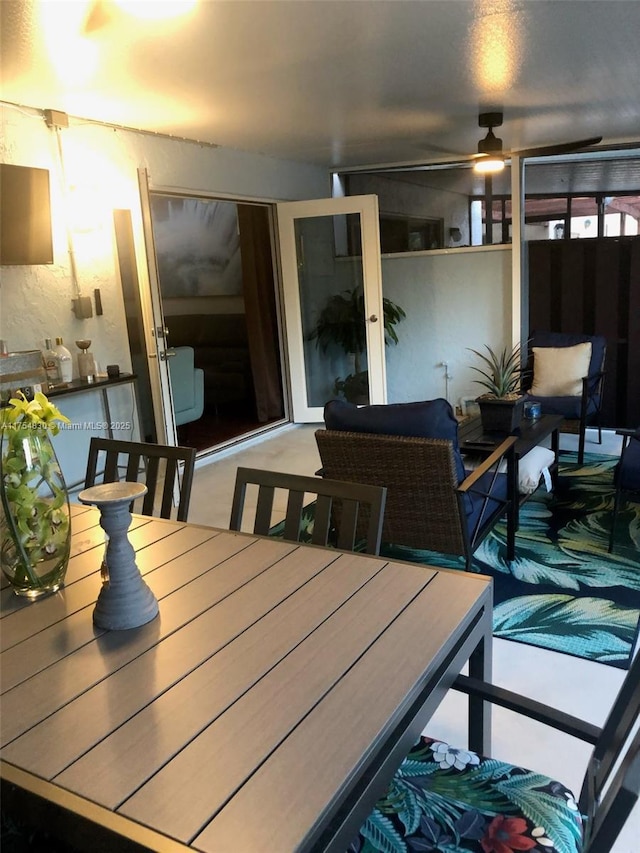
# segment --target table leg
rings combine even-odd
[[[491,703],[484,701],[478,697],[470,696],[468,710],[469,716],[468,731],[469,749],[479,754],[486,755],[491,755]],[[483,616],[484,626],[484,635],[469,659],[469,673],[470,677],[491,683],[492,679],[492,612],[491,601]]]
[[[559,429],[556,428],[551,434],[551,449],[554,454],[554,465],[551,473],[552,479],[552,484],[554,491],[557,486],[558,481],[559,461]]]
[[[507,455],[507,488],[509,503],[507,515],[507,559],[510,561],[515,558],[515,534],[519,525],[519,502],[518,479],[518,461],[512,446]]]

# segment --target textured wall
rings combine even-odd
[[[47,127],[39,109],[0,106],[0,162],[50,169],[52,217],[54,234],[54,263],[50,265],[0,267],[0,335],[12,350],[42,349],[46,337],[62,336],[69,350],[77,354],[76,339],[91,338],[93,354],[103,372],[109,363],[117,363],[126,371],[131,365],[114,239],[113,209],[131,209],[139,279],[148,282],[137,170],[142,167],[148,171],[150,187],[228,195],[238,198],[273,200],[327,197],[330,191],[329,178],[324,169],[208,146],[97,125],[70,118],[69,127],[60,131],[65,172],[63,183],[56,134]],[[99,394],[89,393],[61,400],[64,411],[77,422],[88,423],[87,429],[75,432],[66,431],[55,439],[67,480],[74,482],[81,478],[89,436],[103,431],[90,425],[105,420]],[[75,295],[65,228],[66,209],[72,229],[78,284],[83,295],[93,297],[94,288],[100,288],[104,314],[88,319],[77,319],[70,309]],[[132,398],[125,390],[114,394],[114,419],[127,424],[131,420]],[[125,430],[117,436],[124,439],[136,434]],[[68,209],[63,185],[74,188],[68,193]]]
[[[478,396],[483,390],[473,381],[476,375],[470,366],[479,362],[467,348],[482,350],[485,344],[495,349],[510,345],[511,313],[511,247],[488,247],[450,252],[428,252],[399,257],[388,256],[382,259],[383,293],[406,310],[407,318],[396,327],[400,344],[386,348],[388,398],[390,403],[446,397],[453,406],[457,405],[461,396]],[[451,380],[445,383],[445,369],[439,365],[444,361],[448,362]]]

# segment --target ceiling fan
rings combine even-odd
[[[475,157],[474,169],[479,172],[489,173],[499,171],[504,168],[506,158],[515,155],[522,157],[533,157],[559,155],[576,152],[597,144],[603,140],[601,136],[552,145],[523,149],[515,151],[504,151],[502,139],[495,136],[493,129],[503,124],[503,113],[499,111],[480,113],[478,121],[480,127],[489,129],[486,136],[478,142],[478,153]]]

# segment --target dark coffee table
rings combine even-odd
[[[509,485],[509,494],[516,509],[516,527],[517,525],[517,508],[528,496],[518,494],[518,461],[529,451],[543,442],[546,438],[551,437],[551,447],[555,458],[550,470],[554,487],[557,481],[559,445],[559,430],[564,418],[559,415],[544,415],[535,419],[522,418],[518,429],[513,433],[517,438],[514,449],[516,463],[511,469]],[[503,433],[484,433],[480,417],[476,416],[460,423],[458,431],[459,446],[462,453],[469,452],[488,456],[507,435]]]

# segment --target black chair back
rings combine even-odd
[[[176,518],[180,521],[187,520],[197,450],[189,447],[159,445],[93,437],[90,444],[85,483],[85,488],[92,486],[98,481],[108,483],[124,480],[134,482],[142,480],[149,490],[143,499],[141,511],[143,515],[153,515],[160,500],[159,517],[171,518],[174,499],[174,488],[178,482],[179,498]],[[165,462],[164,467],[160,466],[161,461]],[[122,455],[126,461],[121,462]]]
[[[253,532],[262,535],[267,535],[274,524],[273,513],[275,490],[282,489],[288,492],[283,538],[289,541],[300,541],[302,513],[305,505],[305,495],[316,495],[311,540],[312,544],[327,546],[334,524],[337,532],[336,546],[340,549],[353,552],[364,523],[365,552],[372,554],[379,554],[386,497],[386,487],[364,485],[315,477],[238,467],[230,521],[230,529],[240,531],[248,484],[258,485],[258,493]]]
[[[589,762],[578,804],[582,814],[586,816],[585,849],[593,853],[610,850],[640,794],[640,730],[638,724],[640,717],[640,653],[633,662],[596,743]]]

